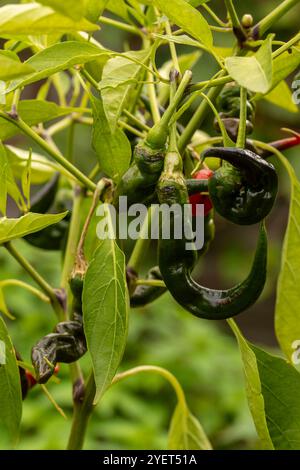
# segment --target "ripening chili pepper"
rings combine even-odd
[[[159,266],[164,281],[171,294],[180,305],[194,315],[200,318],[220,320],[232,317],[240,313],[252,305],[259,297],[263,289],[266,278],[267,250],[267,241],[265,229],[262,222],[260,229],[256,252],[250,273],[246,279],[231,289],[223,290],[210,289],[202,286],[191,276],[197,259],[196,249],[186,250],[186,237],[163,239],[159,239]],[[173,153],[166,156],[164,172],[161,176],[157,189],[160,202],[170,205],[177,203],[184,206],[188,201],[188,192],[181,171],[181,158],[178,153],[176,158]],[[175,225],[182,223],[182,233],[187,222],[178,214],[171,212],[170,217],[172,235]]]
[[[202,154],[204,158],[207,156],[215,156],[224,160],[223,164],[214,174],[209,180],[208,186],[209,190],[209,194],[215,209],[218,213],[231,222],[242,225],[248,225],[258,223],[268,215],[272,208],[277,194],[278,184],[278,178],[274,166],[250,150],[238,148],[223,148],[219,147],[206,149]]]
[[[213,206],[211,201],[208,195],[204,195],[200,193],[198,193],[189,196],[189,201],[191,205],[192,215],[195,216],[199,215],[199,213],[197,205],[199,204],[203,204],[204,206],[204,215],[206,216],[211,210]],[[209,169],[203,169],[199,171],[194,175],[194,179],[199,180],[209,180],[213,174],[213,173],[214,172]]]
[[[132,308],[143,307],[152,302],[158,298],[167,291],[166,287],[155,286],[145,285],[138,285],[130,296],[130,305]],[[156,267],[151,268],[147,274],[146,279],[149,280],[163,280],[158,266],[154,266]]]

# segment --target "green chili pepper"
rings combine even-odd
[[[71,215],[70,211],[63,220],[40,231],[26,236],[23,238],[31,245],[45,250],[54,251],[63,249],[67,238]],[[43,196],[40,201],[36,200],[36,207],[31,206],[31,210],[35,209],[39,205],[44,204],[47,213],[51,208],[51,212],[58,213],[67,210],[71,211],[73,202],[73,194],[70,190],[63,188],[57,191],[55,184],[53,184],[48,186],[48,192],[43,192]],[[48,201],[47,208],[46,207],[46,201]],[[53,192],[55,187],[55,193]]]
[[[58,362],[65,363],[71,363],[76,361],[86,353],[86,342],[83,330],[82,315],[76,312],[74,312],[73,320],[59,323],[56,326],[53,333],[49,334],[40,340],[32,349],[31,358],[36,374],[36,379],[38,383],[46,383],[53,374],[54,372],[54,367]]]
[[[216,290],[203,287],[194,280],[191,275],[197,259],[197,250],[186,250],[186,237],[159,240],[159,267],[166,286],[177,302],[194,315],[201,318],[219,320],[233,317],[252,305],[259,297],[264,287],[266,276],[267,250],[267,240],[264,225],[261,224],[259,238],[253,263],[250,274],[243,282],[228,290]],[[186,186],[180,170],[181,164],[181,155],[174,156],[174,152],[166,157],[165,168],[158,185],[158,194],[160,202],[170,205],[177,203],[181,205],[188,203],[188,195]],[[180,214],[171,212],[170,218],[171,222],[171,234],[177,224],[182,224],[182,232],[187,223]]]
[[[273,165],[263,159],[258,155],[247,149],[235,148],[209,148],[202,153],[203,157],[212,156],[218,157],[229,163],[224,163],[214,174],[209,180],[208,187],[211,200],[216,211],[225,218],[236,224],[245,225],[254,224],[264,219],[272,209],[277,194],[278,184],[278,179],[276,171]]]
[[[143,307],[148,304],[152,302],[158,298],[167,291],[166,287],[162,287],[146,285],[138,285],[135,289],[133,293],[130,297],[130,306],[133,308],[139,307]],[[146,277],[147,280],[163,280],[158,266],[154,266],[156,267],[151,268],[148,273]]]
[[[190,71],[186,71],[174,96],[160,121],[152,127],[148,133],[146,139],[138,144],[134,149],[133,162],[131,166],[123,176],[117,187],[114,200],[117,207],[120,196],[127,196],[128,203],[132,204],[136,202],[144,202],[154,191],[155,186],[163,169],[164,159],[169,131],[169,124],[178,106],[191,79],[192,75]],[[173,74],[171,80],[175,81],[177,77]]]
[[[54,202],[57,192],[59,180],[59,173],[56,173],[50,181],[46,184],[32,197],[31,202],[31,206],[30,208],[31,212],[40,213],[44,214],[48,212]]]
[[[240,87],[235,84],[227,84],[217,99],[217,106],[219,110],[219,114],[231,139],[236,140],[237,138],[239,127],[240,105]],[[247,111],[246,132],[247,134],[251,134],[253,130],[256,108],[255,102],[249,100],[252,96],[251,92],[247,91],[247,98],[246,107]],[[214,124],[216,129],[220,131],[219,125],[217,119],[215,119]]]

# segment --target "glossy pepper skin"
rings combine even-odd
[[[236,224],[243,225],[249,225],[257,223],[264,219],[268,215],[272,208],[277,194],[278,186],[278,178],[274,166],[250,150],[238,148],[219,148],[206,149],[202,154],[204,158],[208,156],[215,156],[220,158],[226,162],[219,168],[209,180],[208,188],[210,197],[214,207],[217,212],[226,219]]]
[[[73,199],[72,191],[64,188],[57,190],[58,180],[53,178],[50,183],[45,186],[36,196],[36,202],[31,208],[32,212],[46,213],[50,211],[58,213],[67,210],[71,211],[72,207]],[[34,247],[50,251],[55,251],[63,249],[68,233],[71,215],[69,212],[65,218],[56,224],[48,227],[38,232],[25,236],[24,239]]]
[[[157,299],[167,291],[166,287],[162,287],[145,285],[138,285],[130,297],[130,306],[133,308],[143,307]],[[147,280],[163,280],[158,266],[154,266],[156,267],[151,268],[148,273],[146,277]]]
[[[252,305],[259,297],[263,289],[266,278],[267,252],[267,240],[264,225],[261,224],[258,242],[254,259],[250,273],[245,280],[231,289],[223,290],[207,289],[194,280],[191,275],[197,259],[197,250],[186,250],[186,239],[159,239],[159,267],[166,286],[176,301],[185,309],[194,315],[200,318],[215,320],[223,320],[237,315]],[[158,187],[158,192],[160,203],[166,203],[170,205],[176,202],[182,205],[187,203],[188,195],[183,178],[176,171],[173,176],[168,173],[162,175]],[[184,223],[180,214],[171,213],[171,233],[175,224]]]

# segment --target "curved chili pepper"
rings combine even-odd
[[[204,287],[194,280],[191,275],[197,259],[197,250],[186,250],[186,237],[159,240],[159,267],[166,286],[176,301],[184,308],[197,317],[207,319],[220,320],[232,317],[240,313],[252,305],[259,297],[263,289],[266,278],[267,252],[267,240],[264,225],[261,224],[259,237],[254,260],[250,273],[245,280],[231,289],[223,290],[215,290]],[[167,155],[165,165],[165,170],[160,179],[158,186],[158,193],[160,202],[170,205],[177,203],[181,205],[188,203],[188,193],[182,175],[179,170],[180,166],[180,155],[178,155],[177,162],[174,161],[174,156],[172,156],[173,161],[172,165],[175,171],[171,172]],[[183,220],[182,214],[170,212],[171,235],[176,224],[182,224],[183,234],[185,224],[189,222]]]
[[[66,240],[69,228],[71,213],[69,212],[64,219],[54,225],[52,225],[32,234],[26,235],[24,238],[28,243],[35,247],[51,251],[60,250],[63,248]],[[57,191],[58,180],[54,179],[51,181],[51,185],[46,185],[47,189],[45,193],[45,186],[39,194],[43,194],[42,198],[36,201],[35,205],[31,207],[31,210],[35,212],[40,212],[36,209],[44,207],[44,212],[41,213],[47,213],[53,205],[53,212],[61,212],[67,210],[71,211],[73,202],[73,198],[69,190],[63,188]]]
[[[247,149],[235,148],[209,148],[202,153],[203,157],[212,156],[218,157],[231,164],[223,164],[214,174],[209,180],[208,187],[211,200],[216,211],[225,218],[234,223],[242,225],[248,225],[257,223],[264,219],[272,209],[277,194],[278,184],[278,179],[276,171],[273,165],[263,159],[258,155]]]
[[[166,287],[162,287],[146,285],[138,285],[135,289],[133,293],[130,297],[130,305],[132,308],[143,307],[148,304],[152,302],[158,298],[167,291]],[[156,267],[151,268],[148,273],[146,277],[147,280],[163,280],[158,266],[154,266]]]

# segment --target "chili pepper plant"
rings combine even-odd
[[[256,429],[261,449],[300,449],[300,375],[297,369],[300,340],[300,228],[300,184],[295,171],[284,151],[300,143],[298,129],[285,129],[281,140],[275,134],[273,142],[267,143],[256,137],[257,111],[266,100],[289,112],[299,112],[287,81],[297,73],[300,63],[300,32],[291,30],[285,39],[277,32],[277,23],[285,14],[299,14],[300,0],[265,2],[270,8],[265,18],[256,18],[256,12],[243,11],[243,1],[224,0],[216,10],[210,0],[70,0],[62,2],[42,0],[38,3],[5,3],[0,9],[0,186],[0,243],[3,255],[14,258],[29,280],[7,279],[0,281],[0,448],[11,449],[18,445],[23,406],[34,388],[47,395],[54,406],[53,413],[65,414],[50,392],[61,384],[60,365],[68,364],[72,385],[73,415],[69,416],[70,432],[65,438],[66,449],[83,449],[90,416],[105,401],[107,390],[138,374],[158,374],[172,386],[178,401],[171,420],[165,448],[179,450],[210,450],[212,445],[201,423],[201,416],[194,416],[185,398],[184,387],[171,372],[155,364],[137,364],[127,371],[122,364],[130,323],[134,316],[143,314],[143,308],[163,295],[168,295],[199,322],[225,320],[240,352],[249,407]],[[249,342],[233,319],[257,302],[268,278],[268,225],[283,175],[288,175],[290,186],[289,217],[282,249],[274,322],[280,353],[276,356]],[[217,220],[235,230],[236,225],[242,226],[246,237],[250,225],[257,232],[253,256],[248,275],[237,284],[221,290],[201,284],[193,269],[200,263],[205,270],[206,255],[219,235]],[[39,299],[41,311],[49,309],[53,314],[53,328],[38,339],[33,336],[30,352],[15,341],[9,327],[16,321],[22,329],[22,319],[14,320],[5,286],[13,286],[17,297],[22,288]],[[137,240],[125,241],[113,219],[113,213],[121,215],[121,197],[126,199],[128,205],[143,204],[146,214]],[[190,217],[181,219],[182,237],[173,236],[178,215],[171,211],[168,223],[171,235],[153,240],[146,236],[153,220],[153,207],[191,207]],[[39,254],[41,250],[61,253],[60,282],[54,286],[39,270]],[[122,51],[107,48],[101,27],[110,27],[115,35],[127,34]],[[85,150],[79,157],[74,141],[81,126],[91,129],[91,140],[83,143]],[[197,248],[189,237],[202,216],[204,244]],[[200,82],[193,72],[197,62],[204,72],[207,56],[215,66]],[[25,243],[32,246],[36,254],[36,262],[31,264],[22,249]],[[99,236],[99,212],[105,222],[106,236]],[[147,269],[145,259],[151,243],[153,252],[151,268]],[[85,159],[92,148],[93,159]]]

